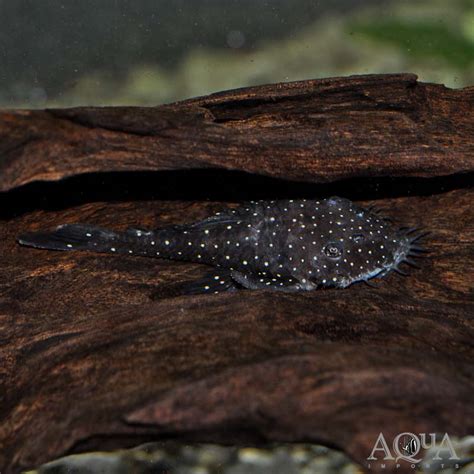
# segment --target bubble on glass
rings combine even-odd
[[[238,49],[244,46],[246,39],[244,34],[239,30],[231,30],[227,35],[227,43],[229,47],[234,49]]]

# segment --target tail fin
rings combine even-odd
[[[22,245],[43,249],[58,250],[89,250],[97,252],[114,252],[119,250],[120,239],[119,234],[109,230],[91,225],[71,224],[58,226],[53,232],[46,232],[28,233],[20,236],[18,242]]]

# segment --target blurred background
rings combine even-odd
[[[0,0],[0,107],[34,107],[125,104],[136,105],[154,105],[222,90],[265,83],[354,74],[414,71],[423,81],[443,83],[450,87],[462,87],[474,84],[474,0],[100,0]]]

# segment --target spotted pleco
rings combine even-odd
[[[284,291],[300,291],[332,286],[344,288],[356,282],[384,276],[392,270],[401,271],[398,266],[403,262],[413,263],[409,258],[418,256],[423,250],[417,243],[421,235],[413,229],[399,228],[373,210],[363,208],[344,198],[333,197],[322,200],[298,200],[252,201],[232,210],[227,210],[201,221],[187,225],[173,226],[154,230],[130,229],[122,233],[89,225],[77,224],[61,225],[51,232],[40,232],[23,235],[18,240],[20,244],[39,248],[59,250],[84,250],[197,262],[215,267],[204,281],[194,282],[191,293],[229,291],[237,288],[258,289],[263,288]]]

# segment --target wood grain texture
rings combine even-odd
[[[170,439],[238,443],[313,441],[341,448],[363,466],[380,431],[388,438],[400,432],[443,432],[461,436],[474,433],[474,321],[473,262],[474,251],[472,89],[456,91],[417,82],[411,74],[324,80],[245,89],[151,109],[122,108],[0,112],[0,187],[8,192],[0,193],[0,471],[7,474],[30,468],[67,453],[130,446],[149,440]],[[344,290],[329,289],[299,294],[247,291],[222,295],[182,296],[182,285],[208,272],[205,266],[136,257],[41,251],[16,245],[18,234],[66,223],[83,222],[118,229],[159,226],[194,221],[246,198],[315,198],[338,194],[364,204],[375,203],[401,225],[420,226],[432,232],[424,241],[431,252],[407,278],[392,274],[380,281],[378,290],[358,284]]]
[[[344,290],[324,290],[294,295],[260,291],[207,296],[179,296],[179,283],[199,276],[205,267],[144,258],[41,251],[17,246],[14,239],[21,231],[81,220],[120,229],[137,222],[149,227],[201,218],[225,203],[168,201],[97,202],[51,211],[26,212],[3,223],[0,232],[0,355],[1,359],[0,462],[5,472],[13,472],[73,451],[130,445],[144,440],[172,437],[177,439],[221,442],[316,441],[338,446],[362,464],[381,429],[389,437],[401,431],[422,432],[440,431],[463,435],[473,432],[473,287],[474,223],[471,190],[461,189],[426,197],[401,197],[379,200],[388,214],[404,224],[421,226],[434,232],[425,244],[432,252],[410,276],[389,275],[376,290],[359,284]]]
[[[103,171],[121,171],[211,168],[231,169],[290,179],[320,182],[359,176],[424,176],[445,175],[472,170],[474,151],[474,88],[451,90],[439,85],[420,83],[412,74],[396,74],[313,80],[255,87],[221,93],[200,98],[152,108],[134,107],[84,108],[38,111],[5,111],[0,113],[0,191],[8,190],[35,180],[55,180],[80,173]]]

